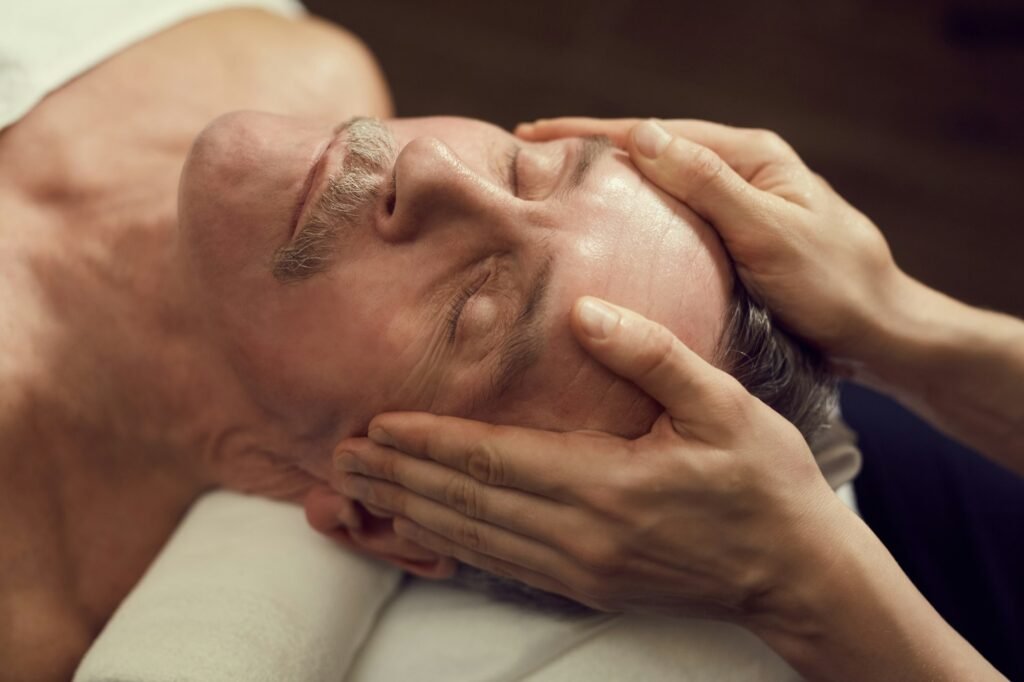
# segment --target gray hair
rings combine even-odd
[[[752,394],[796,426],[810,444],[827,426],[830,413],[837,399],[836,381],[829,371],[827,361],[817,349],[789,333],[774,321],[768,310],[756,302],[737,278],[734,284],[733,300],[727,313],[725,328],[719,342],[718,364],[732,375]]]

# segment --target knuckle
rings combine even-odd
[[[750,414],[756,400],[748,391],[735,377],[728,375],[714,377],[711,385],[706,386],[706,395],[713,397],[713,409],[723,417],[723,422],[734,423],[745,423],[749,420]]]
[[[503,477],[503,468],[500,457],[490,438],[483,438],[470,448],[466,460],[466,472],[475,479],[490,485],[501,485]]]
[[[755,144],[766,150],[770,154],[776,156],[782,156],[789,155],[793,153],[792,147],[775,131],[764,129],[755,129],[752,133],[752,137]]]
[[[661,372],[670,364],[678,342],[672,334],[662,326],[652,323],[647,327],[642,340],[636,362],[637,362],[638,378],[642,380]]]
[[[587,507],[594,510],[604,517],[619,520],[624,512],[635,502],[634,497],[630,488],[631,482],[636,480],[630,473],[625,476],[630,476],[629,481],[617,481],[609,484],[589,487],[583,494],[583,500]]]
[[[397,516],[393,521],[393,529],[396,535],[405,539],[411,541],[429,549],[437,550],[439,542],[436,538],[429,535],[418,525],[408,520],[401,516]]]
[[[691,145],[684,154],[676,154],[682,157],[681,178],[688,193],[693,194],[699,193],[703,188],[714,181],[722,173],[724,162],[716,153],[705,147],[697,145]]]
[[[364,501],[369,504],[384,508],[393,512],[400,513],[404,512],[404,504],[401,495],[391,488],[384,485],[373,485],[368,490]]]
[[[478,490],[472,481],[460,476],[452,478],[446,486],[444,494],[444,500],[447,505],[461,514],[473,518],[478,518],[481,513]]]
[[[452,539],[457,545],[476,552],[480,552],[485,550],[485,541],[478,525],[473,522],[461,522],[454,527],[452,534]]]

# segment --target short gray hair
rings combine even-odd
[[[770,312],[756,301],[737,278],[734,284],[732,302],[726,314],[726,324],[719,342],[717,364],[732,375],[752,394],[796,426],[809,444],[826,427],[837,398],[836,380],[829,370],[827,361],[817,349],[788,332],[774,320]]]

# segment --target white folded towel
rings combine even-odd
[[[705,621],[629,616],[558,617],[442,583],[413,580],[399,589],[400,573],[394,568],[350,554],[308,528],[299,507],[226,492],[215,492],[198,501],[139,584],[118,609],[81,664],[74,682],[178,682],[261,681],[388,682],[510,681],[557,682],[600,679],[662,681],[687,679],[794,680],[793,670],[753,636],[733,626]]]
[[[83,660],[74,678],[75,682],[218,682],[279,682],[291,680],[335,682],[341,680],[381,608],[397,588],[401,571],[344,551],[306,526],[300,507],[226,492],[216,492],[199,499],[133,592],[123,602]]]

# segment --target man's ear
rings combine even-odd
[[[429,579],[448,579],[456,572],[456,562],[452,558],[444,557],[400,537],[393,531],[393,519],[387,516],[372,513],[357,502],[344,497],[325,485],[320,485],[311,489],[304,499],[304,507],[307,520],[311,527],[347,548],[392,564],[412,574]]]

